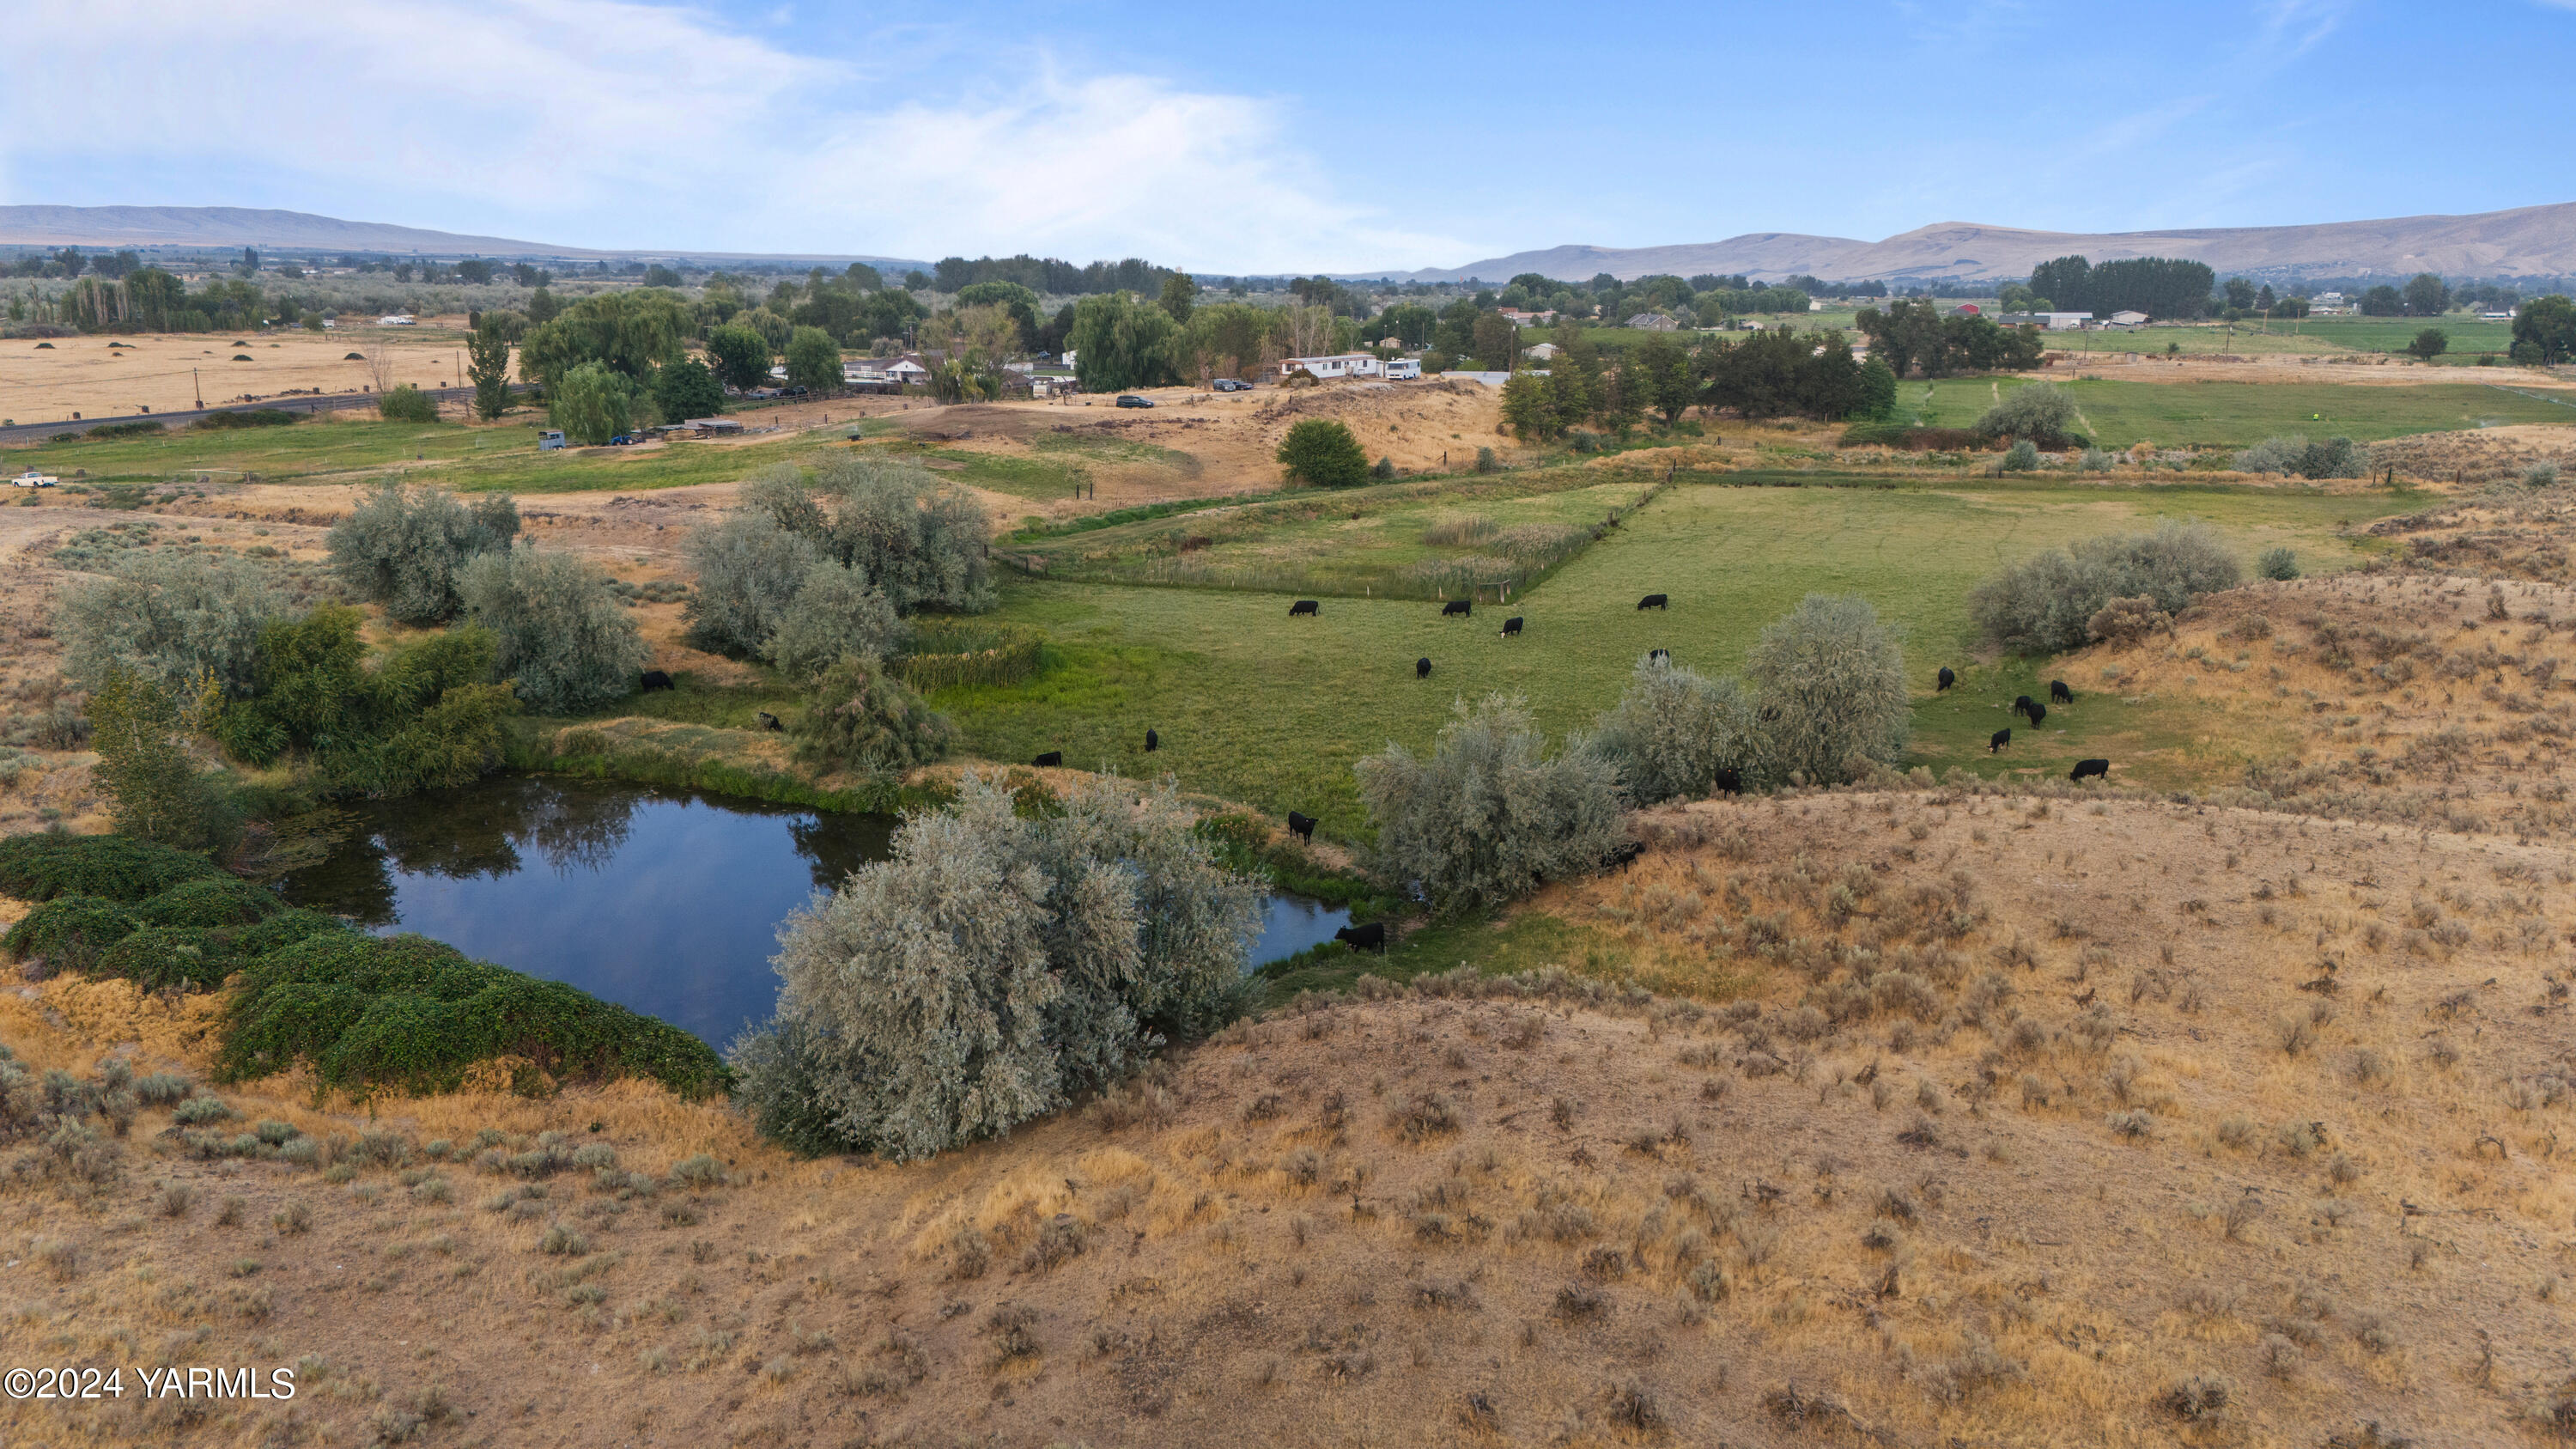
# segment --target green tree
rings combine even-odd
[[[720,414],[725,410],[725,399],[722,387],[715,375],[706,365],[694,359],[685,359],[659,369],[653,377],[652,394],[664,421],[671,422]]]
[[[954,745],[957,730],[947,717],[933,710],[873,655],[844,654],[821,671],[807,691],[805,710],[791,729],[799,757],[831,768],[897,775],[943,758]]]
[[[840,389],[844,379],[841,350],[828,333],[813,327],[797,327],[791,334],[784,353],[788,383],[820,392]]]
[[[2254,309],[2258,303],[2255,285],[2247,279],[2240,277],[2230,277],[2223,285],[2227,306],[2239,311],[2248,311]]]
[[[92,777],[108,799],[117,833],[138,840],[188,849],[204,849],[224,843],[228,831],[216,794],[186,751],[182,710],[173,695],[145,679],[118,670],[92,693],[88,707],[98,759]]]
[[[1646,334],[1628,349],[1621,362],[1621,375],[1642,405],[1661,416],[1667,425],[1674,424],[1697,401],[1698,385],[1688,351],[1677,338],[1668,333],[1654,332]]]
[[[2514,351],[2517,362],[2528,356],[2533,361],[2553,365],[2576,358],[2576,302],[2562,294],[2552,294],[2524,303],[2518,311],[2513,326]]]
[[[2034,381],[2005,396],[1978,419],[1974,430],[1987,439],[2015,438],[2054,448],[2079,440],[2071,428],[2076,419],[2075,399],[2052,383]]]
[[[1870,340],[1872,356],[1883,357],[1899,379],[1919,369],[1924,377],[1940,377],[1948,371],[1947,346],[1941,313],[1930,299],[1918,298],[1895,302],[1885,314],[1874,308],[1864,308],[1856,315],[1855,326]]]
[[[1766,626],[1747,659],[1746,672],[1759,697],[1767,731],[1768,768],[1775,779],[1801,779],[1810,785],[1844,783],[1864,773],[1870,763],[1893,764],[1909,738],[1910,704],[1901,649],[1863,598],[1811,593],[1791,614]]]
[[[2446,352],[2448,344],[2447,334],[2442,329],[2428,327],[2419,331],[2404,350],[2420,360],[2428,361]]]
[[[2396,287],[2383,284],[2369,288],[2358,301],[2358,310],[2362,315],[2389,317],[2404,315],[2406,308],[2405,298]]]
[[[549,321],[531,326],[521,344],[521,375],[552,391],[556,382],[576,367],[596,363],[632,381],[642,382],[659,366],[678,360],[693,320],[679,299],[668,291],[648,290],[603,293],[582,299]],[[536,316],[535,298],[532,294],[530,316]]]
[[[474,390],[472,406],[476,416],[486,421],[497,419],[509,407],[508,379],[511,349],[510,341],[498,325],[480,327],[470,335],[468,341],[468,376]],[[502,314],[486,314],[486,324]]]
[[[1524,442],[1548,439],[1560,436],[1564,430],[1546,380],[1526,372],[1514,374],[1506,380],[1501,397],[1501,411],[1503,424]]]
[[[2448,309],[2451,300],[2450,289],[2440,276],[2428,272],[2418,274],[2407,283],[2403,291],[2407,313],[2419,317],[2439,316]]]
[[[1292,424],[1275,455],[1289,481],[1324,487],[1354,486],[1365,481],[1369,464],[1364,451],[1347,426],[1337,420],[1309,418]]]
[[[539,325],[553,320],[561,313],[561,304],[545,286],[541,285],[532,290],[525,313],[531,325]]]
[[[1164,279],[1159,303],[1177,324],[1187,325],[1194,309],[1198,289],[1194,278],[1186,272],[1176,271]]]
[[[631,380],[600,362],[585,362],[566,371],[547,387],[550,421],[573,443],[591,446],[606,444],[612,437],[627,432],[631,425]]]
[[[1077,304],[1074,324],[1065,346],[1076,353],[1075,369],[1079,383],[1087,391],[1112,392],[1177,380],[1178,360],[1175,356],[1181,328],[1161,307],[1140,304],[1131,292],[1114,292],[1082,297]]]
[[[890,600],[860,571],[826,559],[816,559],[762,648],[771,663],[792,680],[809,681],[845,659],[880,659],[894,655],[908,633]]]
[[[1858,392],[1854,410],[1855,416],[1875,420],[1890,420],[1897,412],[1898,386],[1896,375],[1885,360],[1873,354],[1858,373]]]
[[[1607,761],[1617,772],[1623,794],[1633,805],[1653,805],[1677,796],[1696,797],[1709,793],[1720,771],[1733,767],[1749,777],[1760,764],[1762,731],[1752,699],[1737,679],[1723,678],[1712,681],[1691,670],[1669,665],[1649,655],[1639,660],[1619,704],[1599,717],[1592,735],[1573,746]]]
[[[1518,345],[1516,324],[1494,311],[1480,311],[1475,314],[1471,328],[1468,350],[1482,371],[1504,371],[1512,369],[1517,359]]]
[[[767,382],[774,354],[767,340],[757,331],[747,326],[727,325],[715,329],[708,337],[706,351],[709,362],[724,386],[745,390],[760,386]]]

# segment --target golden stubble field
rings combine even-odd
[[[393,354],[392,381],[428,388],[462,386],[461,340],[453,329],[440,327],[385,328],[354,318],[323,334],[288,328],[228,334],[156,334],[54,338],[49,349],[30,339],[0,339],[0,417],[23,423],[64,420],[77,411],[84,420],[193,409],[200,397],[208,407],[293,393],[350,393],[375,384],[369,364],[345,359],[345,354],[384,348]]]

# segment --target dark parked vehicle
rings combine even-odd
[[[1252,384],[1231,378],[1217,378],[1211,384],[1215,391],[1227,393],[1252,390]]]
[[[1116,406],[1120,408],[1151,408],[1156,406],[1153,400],[1135,394],[1123,394],[1116,397]]]
[[[781,390],[780,397],[804,397],[810,395],[810,389],[804,386],[792,386]]]
[[[633,445],[640,440],[632,434],[621,433],[613,436],[608,440],[609,445],[616,446]]]

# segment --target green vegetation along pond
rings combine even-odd
[[[720,1047],[773,1009],[778,982],[769,964],[779,925],[796,909],[864,863],[888,856],[896,820],[885,816],[824,813],[715,794],[539,775],[523,775],[359,806],[350,836],[324,861],[285,878],[283,893],[295,905],[341,915],[376,933],[418,932],[484,960],[573,985],[604,999],[673,1023]],[[1257,966],[1329,939],[1348,913],[1299,898],[1272,896],[1251,960]]]

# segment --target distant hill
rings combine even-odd
[[[1407,274],[1412,280],[1503,280],[1525,271],[1573,281],[1606,272],[1624,280],[1651,274],[1740,274],[1772,280],[1801,272],[1832,280],[1976,280],[2026,277],[2037,263],[2073,253],[2097,262],[2144,255],[2201,260],[2222,273],[2267,277],[2441,274],[2492,277],[2576,275],[2576,202],[2461,216],[2426,216],[2280,227],[2215,228],[2092,234],[2046,232],[1962,222],[1937,223],[1873,243],[1854,239],[1759,232],[1712,243],[1617,249],[1573,244]]]
[[[600,250],[486,236],[465,235],[385,223],[359,222],[285,210],[209,207],[0,205],[0,246],[256,248],[455,257],[470,256],[537,259],[763,260],[840,263],[863,261],[884,270],[930,269],[928,261],[859,255],[773,254],[655,250]]]

